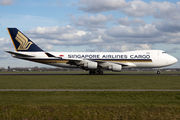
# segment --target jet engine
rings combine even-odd
[[[86,62],[88,63],[84,63],[84,67],[90,69],[97,69],[97,65],[98,67],[97,62]]]
[[[122,65],[112,64],[114,65],[111,65],[107,68],[109,69],[116,72],[121,72],[122,68]]]

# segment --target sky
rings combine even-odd
[[[45,51],[64,52],[119,52],[137,50],[164,50],[169,54],[177,58],[179,62],[169,67],[174,68],[180,68],[180,2],[177,0],[165,0],[167,1],[159,0],[0,0],[0,67],[5,67],[9,66],[14,67],[32,67],[36,66],[41,67],[51,67],[42,64],[30,62],[14,58],[9,54],[5,52],[6,50],[15,51],[15,50],[7,30],[7,28],[16,27],[32,40]]]

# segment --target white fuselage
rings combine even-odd
[[[19,59],[23,59],[41,63],[55,66],[62,67],[78,67],[85,63],[90,61],[97,62],[98,62],[98,65],[104,68],[105,68],[113,64],[117,64],[122,65],[122,68],[158,68],[168,66],[173,64],[177,62],[177,59],[161,50],[141,50],[139,51],[117,52],[48,52],[51,54],[56,57],[49,57],[44,53],[46,52],[17,52],[29,55],[33,55],[34,57],[27,58],[25,57]],[[72,61],[77,64],[72,64],[68,61]],[[15,56],[13,56],[17,58],[19,57]]]

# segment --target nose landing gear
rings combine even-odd
[[[162,73],[160,72],[160,68],[158,68],[157,73],[158,74]]]
[[[157,70],[157,74],[160,74],[162,72],[158,71]]]

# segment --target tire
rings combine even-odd
[[[157,74],[160,74],[160,71],[157,71]]]

